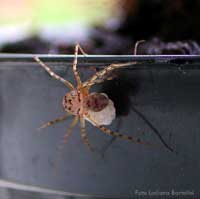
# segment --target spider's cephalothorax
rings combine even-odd
[[[64,108],[65,111],[70,113],[74,115],[81,115],[83,112],[83,97],[84,99],[83,94],[80,90],[76,89],[75,89],[67,93],[66,94],[63,98],[63,100],[62,104]]]

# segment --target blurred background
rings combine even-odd
[[[98,54],[133,54],[134,45],[136,41],[143,39],[147,41],[140,46],[138,54],[199,54],[200,51],[198,43],[200,39],[199,29],[200,25],[200,17],[199,13],[200,7],[200,1],[196,0],[177,0],[173,1],[167,0],[106,0],[75,0],[61,0],[57,1],[53,0],[0,0],[0,51],[7,53],[43,53],[64,54],[73,53],[73,49],[75,42],[79,42],[83,47],[87,53]]]

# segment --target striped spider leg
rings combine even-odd
[[[66,111],[66,115],[65,115],[54,120],[48,122],[42,125],[39,129],[45,128],[57,123],[65,120],[70,116],[75,116],[71,123],[69,128],[64,136],[64,143],[66,143],[68,139],[71,134],[73,129],[76,125],[80,117],[81,125],[81,135],[84,143],[92,150],[92,148],[88,142],[88,139],[86,133],[85,126],[85,122],[82,115],[75,111],[83,104],[80,101],[79,97],[83,97],[80,93],[79,89],[82,85],[82,83],[79,74],[77,70],[77,58],[79,48],[82,54],[86,54],[80,46],[78,43],[75,47],[75,57],[73,63],[73,71],[77,84],[77,88],[74,87],[71,82],[68,81],[64,79],[55,73],[43,62],[37,57],[34,57],[34,60],[40,64],[40,66],[46,70],[48,74],[57,80],[61,81],[66,86],[70,89],[70,92],[65,95],[63,99],[63,106]],[[73,106],[71,107],[74,101],[72,101],[74,98],[75,102]],[[69,97],[69,99],[66,103],[66,98],[67,100]],[[76,103],[78,99],[78,104],[76,104]]]
[[[49,122],[41,126],[41,128],[45,128],[54,124],[58,122],[66,120],[70,116],[74,116],[74,117],[67,131],[64,136],[64,143],[66,143],[71,134],[73,129],[80,120],[81,136],[84,144],[86,144],[89,149],[93,150],[92,146],[90,145],[88,140],[87,135],[85,124],[85,120],[89,121],[92,124],[99,129],[104,133],[127,140],[137,143],[145,145],[152,145],[142,141],[136,138],[111,131],[111,130],[101,125],[109,125],[115,117],[115,110],[113,102],[109,99],[107,95],[103,93],[90,93],[89,91],[92,85],[95,85],[97,79],[101,78],[109,72],[115,69],[135,64],[137,62],[132,62],[120,64],[112,64],[103,69],[95,74],[87,81],[82,83],[79,73],[77,69],[77,65],[78,51],[80,51],[85,54],[81,48],[78,43],[75,47],[75,51],[73,65],[73,71],[77,85],[73,87],[72,83],[64,79],[58,75],[53,72],[50,68],[37,57],[34,57],[35,61],[36,61],[48,72],[50,76],[62,82],[66,86],[71,90],[65,94],[63,98],[62,104],[65,111],[66,115]],[[109,114],[104,114],[107,109]]]
[[[112,80],[112,78],[113,77],[103,78],[112,71],[116,69],[132,65],[136,64],[136,62],[127,62],[129,63],[118,64],[114,63],[116,64],[111,64],[103,69],[103,70],[100,71],[95,73],[92,77],[83,84],[83,86],[87,86],[89,87],[97,83],[101,83],[106,80]],[[134,51],[134,55],[137,55],[137,51],[138,47],[141,43],[145,42],[145,40],[140,40],[135,43]]]

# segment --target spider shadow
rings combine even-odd
[[[159,139],[166,149],[171,152],[175,152],[174,151],[167,143],[162,137],[158,129],[148,120],[146,116],[137,109],[131,98],[137,95],[140,90],[140,86],[141,78],[139,74],[130,73],[125,69],[119,69],[115,79],[110,80],[103,83],[100,89],[100,92],[106,93],[109,97],[114,103],[116,110],[116,118],[119,118],[119,121],[116,127],[116,132],[120,129],[122,117],[127,115],[132,111],[147,124],[152,131]],[[116,139],[116,137],[112,137],[109,142],[104,145],[100,153],[103,159],[105,156],[105,154],[111,145]]]

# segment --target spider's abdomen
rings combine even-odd
[[[84,100],[84,104],[86,111],[87,109],[87,113],[90,117],[94,121],[100,125],[110,125],[115,118],[116,117],[116,113],[115,109],[114,104],[108,97],[105,93],[92,93]],[[92,123],[94,125],[95,125],[86,115],[85,119]]]
[[[84,101],[84,107],[89,110],[91,110],[95,112],[98,112],[102,110],[108,105],[109,101],[108,96],[103,93],[91,93]]]
[[[82,112],[82,97],[80,92],[77,91],[79,90],[72,90],[72,91],[67,93],[63,98],[62,104],[64,108],[65,111],[73,114],[74,115],[80,115]]]

